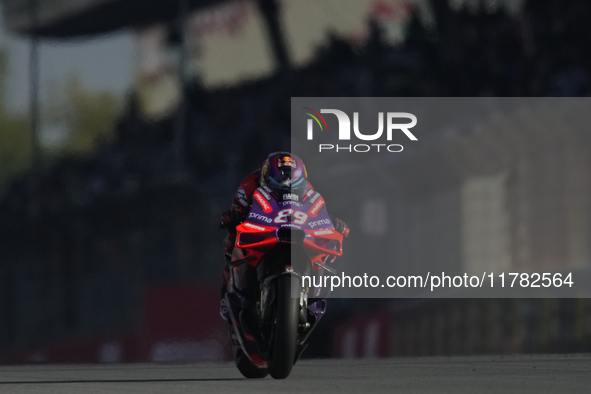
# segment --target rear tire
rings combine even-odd
[[[249,379],[258,379],[265,378],[269,373],[268,369],[261,368],[257,368],[244,353],[241,349],[237,349],[235,358],[236,366],[243,376]]]
[[[285,275],[278,278],[276,283],[277,289],[276,295],[275,310],[276,321],[275,325],[272,345],[268,365],[269,374],[275,379],[285,379],[290,374],[295,361],[297,346],[297,338],[300,310],[300,300],[297,298],[291,298],[291,292],[292,286],[300,286],[299,278],[291,275]]]

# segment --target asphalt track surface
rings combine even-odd
[[[279,381],[268,378],[260,380],[244,380],[232,364],[151,365],[147,364],[127,365],[69,366],[63,365],[10,366],[0,367],[0,394],[15,393],[164,393],[168,394],[187,393],[355,393],[367,394],[372,393],[501,393],[505,394],[520,393],[591,393],[591,355],[538,355],[534,356],[503,356],[408,358],[369,360],[339,360],[301,361],[295,366],[291,376],[285,380]]]

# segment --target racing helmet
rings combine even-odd
[[[276,152],[269,155],[261,170],[261,184],[270,188],[279,200],[289,199],[301,201],[308,188],[307,173],[304,163],[299,157],[288,152]]]

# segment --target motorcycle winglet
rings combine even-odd
[[[317,252],[331,255],[339,257],[342,256],[342,250],[336,251],[324,248],[317,245],[311,241],[305,238],[304,243],[304,244],[309,250]]]
[[[234,268],[236,267],[257,259],[257,257],[255,256],[248,256],[248,257],[238,260],[228,263],[228,264],[230,268]]]

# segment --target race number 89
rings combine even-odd
[[[279,224],[283,223],[287,223],[291,216],[293,217],[292,221],[294,224],[303,225],[306,221],[308,217],[306,213],[299,211],[295,211],[295,213],[293,209],[286,209],[279,211],[277,215],[274,220],[275,223]]]

